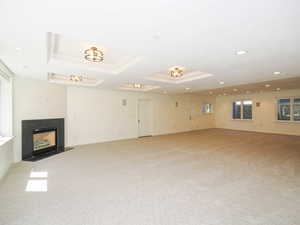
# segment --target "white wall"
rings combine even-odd
[[[9,168],[12,164],[14,160],[13,159],[13,143],[11,139],[10,141],[9,141],[2,145],[0,145],[0,180],[4,177]]]
[[[155,135],[209,128],[214,127],[214,115],[204,115],[200,112],[202,103],[207,102],[212,102],[212,99],[205,101],[194,95],[165,95],[135,92],[115,91],[109,91],[96,89],[77,87],[68,87],[67,92],[68,136],[67,145],[77,145],[107,141],[122,139],[135,138],[138,136],[137,123],[137,105],[138,99],[151,99],[153,106],[153,130],[152,134]],[[127,99],[127,106],[122,106],[122,99]],[[176,101],[180,104],[176,109],[175,105]],[[192,120],[188,119],[191,115]]]
[[[69,146],[99,142],[132,138],[136,138],[138,134],[137,125],[137,103],[138,99],[151,99],[153,103],[153,135],[170,133],[209,128],[214,127],[214,115],[204,115],[200,112],[202,103],[213,103],[213,99],[205,101],[194,95],[165,95],[135,92],[117,91],[107,91],[94,88],[68,87],[28,78],[16,77],[14,87],[14,157],[15,161],[21,161],[21,121],[29,119],[66,118],[65,131],[66,129],[66,146]],[[127,106],[122,106],[122,99],[127,99]],[[176,109],[175,105],[176,101],[180,104]],[[190,115],[193,120],[188,120]]]
[[[29,119],[66,118],[66,145],[70,146],[122,139],[135,138],[138,136],[137,121],[137,105],[138,99],[151,99],[153,106],[153,135],[157,135],[171,133],[210,128],[214,127],[232,129],[276,133],[300,135],[300,123],[284,123],[276,121],[276,98],[281,97],[296,96],[300,96],[300,90],[296,90],[237,96],[224,96],[215,98],[201,97],[191,94],[173,95],[169,95],[120,91],[110,91],[93,88],[69,87],[49,83],[45,81],[16,77],[14,85],[14,160],[17,161],[21,160],[21,121]],[[253,116],[253,121],[235,121],[231,120],[231,102],[239,99],[250,99],[254,101]],[[203,115],[201,112],[201,103],[211,103],[215,104],[215,113],[211,115]],[[127,106],[122,106],[122,99],[127,99]],[[261,107],[255,107],[255,102],[261,102]],[[179,106],[175,107],[175,102],[179,102]]]
[[[284,97],[289,97],[300,96],[300,89],[296,90],[291,90],[287,91],[273,92],[254,94],[235,96],[227,96],[217,97],[216,102],[216,115],[215,113],[216,127],[219,128],[223,128],[241,130],[255,131],[260,132],[275,133],[295,135],[300,135],[300,123],[284,122],[278,122],[276,119],[277,106],[276,103],[277,98]],[[240,121],[231,119],[232,111],[232,102],[236,100],[253,100],[254,104],[253,109],[253,121]],[[256,102],[260,102],[260,107],[256,107],[255,104]]]
[[[66,118],[66,87],[61,85],[51,84],[45,81],[43,81],[32,79],[16,77],[14,81],[14,124],[14,161],[21,161],[21,120],[36,119],[59,118]]]

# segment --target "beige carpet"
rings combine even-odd
[[[300,137],[261,134],[246,132],[213,129],[208,130],[147,138],[81,146],[75,149],[35,163],[20,163],[13,168],[0,186],[0,225],[7,225],[249,225],[300,225]]]

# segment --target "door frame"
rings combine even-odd
[[[140,99],[137,99],[136,110],[137,114],[136,118],[137,130],[137,138],[148,137],[153,136],[153,132],[154,116],[153,103],[152,99],[144,98],[146,99],[142,98],[138,98]],[[140,114],[139,105],[140,101],[148,101],[150,105],[150,110],[151,110],[150,114],[151,118],[150,125],[149,135],[145,136],[140,136],[140,126],[139,128],[140,124],[140,117],[139,119]]]

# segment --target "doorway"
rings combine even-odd
[[[141,137],[152,136],[152,132],[153,116],[152,101],[147,99],[139,99],[138,102],[138,137]]]

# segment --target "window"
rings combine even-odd
[[[279,99],[277,102],[278,113],[277,118],[280,121],[300,121],[300,97],[298,98],[287,98]]]
[[[237,102],[233,102],[233,119],[241,119],[241,101],[235,101]]]
[[[290,109],[291,109],[290,99],[279,99],[278,102],[278,120],[290,120],[291,118],[291,113]]]
[[[294,101],[293,107],[294,121],[300,121],[300,98],[295,98]]]
[[[12,75],[11,71],[7,68],[1,60],[0,61],[0,137],[2,136],[7,137],[12,135]]]
[[[252,101],[243,101],[243,119],[252,119]]]
[[[212,113],[213,111],[213,105],[211,104],[203,104],[202,107],[202,112],[206,114]]]
[[[252,118],[252,101],[250,100],[245,100],[243,101],[237,101],[233,102],[232,107],[232,118],[234,119],[238,119],[251,120]]]

